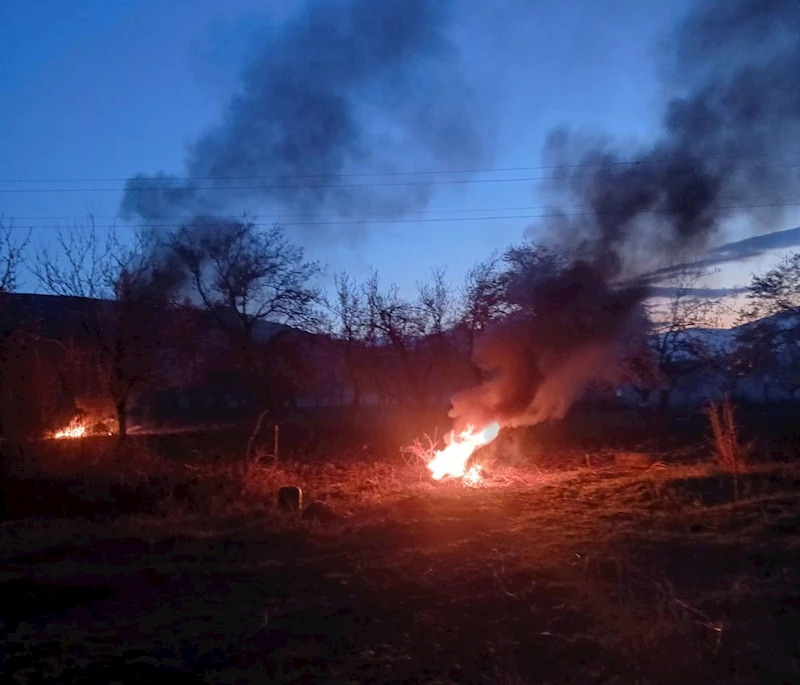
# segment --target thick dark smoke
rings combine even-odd
[[[698,0],[696,8],[681,24],[669,44],[668,66],[675,96],[665,104],[661,137],[645,150],[617,149],[609,142],[558,130],[551,135],[544,150],[545,163],[579,165],[557,175],[546,187],[562,205],[580,206],[553,218],[543,229],[562,245],[585,250],[591,260],[608,268],[610,276],[633,275],[683,253],[704,248],[717,234],[723,221],[736,216],[749,218],[755,228],[775,230],[787,202],[793,202],[800,184],[800,4],[795,0]]]
[[[184,175],[191,180],[158,175],[139,175],[129,180],[120,211],[124,216],[153,222],[161,219],[280,208],[313,215],[340,216],[377,212],[398,216],[426,205],[432,189],[417,177],[404,186],[409,177],[364,177],[364,173],[395,173],[424,168],[473,168],[483,160],[483,145],[473,126],[474,111],[469,91],[459,71],[458,54],[447,38],[450,1],[434,0],[310,0],[294,19],[263,38],[243,69],[239,87],[225,109],[220,123],[191,146]]]
[[[458,421],[457,431],[469,424],[480,426],[496,420],[505,426],[532,424],[550,418],[562,418],[589,380],[617,381],[619,373],[616,344],[638,324],[639,305],[646,294],[645,286],[612,287],[597,268],[587,262],[578,261],[536,283],[528,282],[532,287],[524,307],[489,329],[476,344],[474,361],[487,375],[485,383],[454,396],[451,416]]]
[[[557,130],[547,139],[543,162],[561,169],[544,186],[558,205],[570,207],[530,230],[546,244],[567,252],[573,262],[555,275],[525,278],[531,290],[531,305],[489,332],[476,351],[476,363],[487,371],[488,379],[480,386],[454,397],[452,416],[462,423],[482,423],[496,419],[507,425],[532,424],[550,417],[561,417],[590,380],[612,380],[619,371],[616,347],[637,322],[648,288],[630,283],[648,281],[641,276],[706,248],[729,219],[747,219],[754,229],[775,230],[787,202],[795,201],[800,178],[800,2],[796,0],[700,0],[669,42],[667,65],[674,96],[666,103],[661,134],[651,146],[636,150],[616,148],[610,140]]]

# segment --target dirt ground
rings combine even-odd
[[[227,495],[227,506],[205,493],[205,477],[193,478],[194,506],[186,506],[191,493],[173,489],[151,508],[115,515],[25,516],[0,525],[0,620],[6,636],[0,645],[0,675],[18,683],[149,683],[241,683],[789,683],[800,682],[800,470],[786,466],[759,466],[737,476],[716,473],[712,468],[655,462],[644,468],[622,468],[618,462],[547,471],[498,467],[483,488],[466,488],[457,483],[431,484],[412,468],[373,469],[351,464],[317,482],[305,470],[290,475],[306,489],[306,517],[242,504],[272,499],[274,488],[291,476],[270,465],[242,473],[246,486],[262,478],[260,488]]]

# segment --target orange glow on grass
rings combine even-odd
[[[499,423],[495,422],[478,431],[473,426],[469,426],[463,431],[457,435],[451,432],[447,446],[435,453],[433,459],[428,463],[428,467],[434,480],[440,480],[446,477],[462,478],[466,485],[475,485],[480,482],[482,478],[480,465],[474,465],[468,468],[467,463],[475,450],[493,441],[498,435],[500,428]]]

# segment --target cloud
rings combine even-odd
[[[800,245],[800,227],[796,228],[755,236],[743,240],[727,243],[708,252],[711,257],[728,262],[742,261],[763,255],[774,250],[790,248]]]
[[[666,281],[675,276],[691,271],[699,272],[722,265],[742,262],[762,256],[777,250],[800,246],[800,227],[774,232],[727,243],[707,251],[700,259],[681,263],[662,268],[644,275],[641,279],[653,283],[658,283]]]
[[[649,296],[653,298],[671,299],[680,294],[685,297],[697,299],[716,299],[744,294],[748,289],[744,287],[727,287],[723,288],[695,287],[682,288],[673,286],[651,286],[649,290]]]

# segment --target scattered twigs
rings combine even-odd
[[[713,631],[717,634],[714,650],[718,650],[721,642],[724,630],[724,625],[720,622],[714,621],[711,617],[686,603],[682,599],[675,598],[675,603],[697,618],[694,621],[695,623]],[[697,620],[698,618],[703,620]]]

